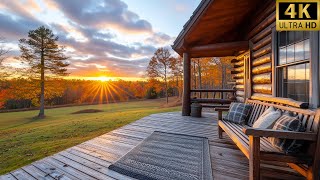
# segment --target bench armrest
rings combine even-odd
[[[258,137],[272,137],[290,139],[303,140],[312,141],[316,141],[317,139],[317,134],[315,133],[300,132],[288,131],[275,130],[271,129],[266,129],[252,128],[248,126],[243,127],[243,131],[246,135]]]
[[[213,110],[218,111],[218,120],[222,120],[222,113],[225,111],[229,111],[229,108],[216,108]]]

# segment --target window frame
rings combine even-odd
[[[272,94],[275,98],[280,96],[280,76],[281,78],[280,72],[280,68],[286,66],[296,65],[305,63],[309,61],[309,108],[316,108],[320,106],[319,101],[320,94],[319,90],[320,78],[320,73],[319,68],[320,70],[319,56],[320,46],[319,44],[320,40],[320,36],[318,31],[311,31],[309,37],[310,51],[309,60],[303,60],[290,63],[283,65],[278,65],[279,59],[280,39],[279,37],[280,33],[276,31],[275,27],[272,28],[272,90]]]

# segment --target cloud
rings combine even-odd
[[[40,26],[41,24],[40,22],[34,19],[30,19],[20,16],[15,17],[11,16],[8,14],[2,14],[0,11],[0,25],[1,23],[0,30],[0,36],[4,37],[8,40],[16,40],[16,41],[21,38],[26,37],[27,33],[30,29],[34,29]]]
[[[68,18],[77,23],[82,25],[94,27],[99,28],[114,28],[122,32],[139,33],[147,32],[150,33],[152,32],[152,25],[147,21],[142,19],[135,13],[128,10],[128,6],[123,2],[119,0],[99,0],[101,1],[94,0],[90,0],[82,1],[80,4],[78,0],[56,0],[55,3],[58,9],[61,9]]]
[[[169,41],[170,42],[173,42],[175,38],[173,38],[166,34],[159,32],[158,33],[154,33],[151,37],[147,38],[145,42],[151,44],[156,44],[167,45]]]
[[[1,35],[17,45],[18,39],[26,37],[29,30],[35,29],[42,25],[44,25],[52,29],[55,35],[59,36],[59,44],[66,47],[66,53],[70,58],[70,65],[68,68],[72,76],[96,76],[103,75],[119,77],[140,77],[145,70],[149,60],[158,47],[168,47],[173,42],[173,38],[161,32],[154,32],[151,24],[147,21],[142,19],[135,13],[128,10],[128,6],[123,2],[119,0],[88,0],[84,1],[72,0],[39,1],[39,5],[32,0],[22,0],[22,4],[20,1],[4,0],[5,4],[0,2],[0,10],[5,9],[0,15],[0,23],[5,25],[0,27]],[[40,18],[45,13],[53,16],[49,18]],[[29,2],[29,4],[24,4],[25,2]],[[18,51],[13,53],[17,55]],[[63,17],[63,19],[58,18]]]

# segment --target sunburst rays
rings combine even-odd
[[[105,80],[102,80],[98,81],[92,81],[88,86],[88,90],[86,96],[86,97],[91,98],[91,103],[95,103],[98,102],[99,104],[108,103],[114,102],[127,100],[130,98],[135,98],[134,96],[129,93],[124,89],[116,85],[116,84],[109,80],[110,81]]]

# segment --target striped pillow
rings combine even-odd
[[[252,105],[241,103],[233,103],[230,105],[230,109],[228,113],[225,117],[224,120],[232,122],[238,124],[244,124],[248,117],[252,108]]]
[[[304,132],[305,130],[301,122],[298,117],[298,116],[293,117],[286,113],[279,118],[273,127],[274,130],[292,131],[299,132]],[[271,137],[269,137],[269,140],[272,145],[287,154],[290,153],[296,153],[300,151],[302,146],[303,146],[304,141],[291,139],[286,139]]]
[[[269,129],[273,128],[274,125],[276,121],[280,118],[282,114],[281,110],[277,110],[272,106],[271,106],[264,112],[260,116],[254,123],[252,127],[255,128]]]

